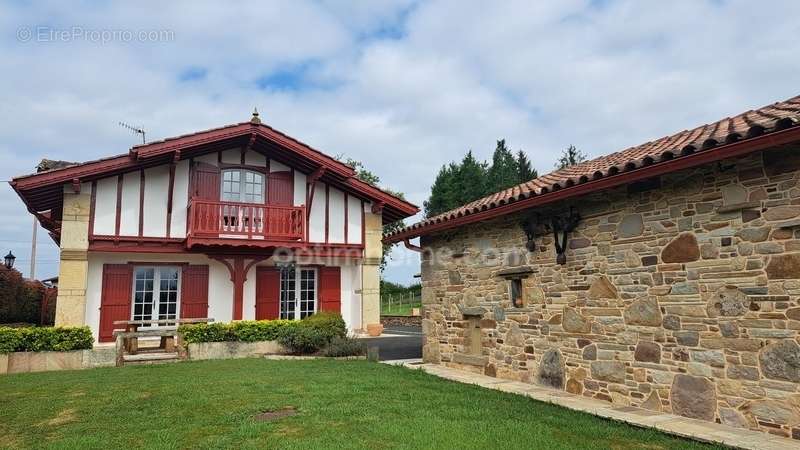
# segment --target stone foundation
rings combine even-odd
[[[622,405],[631,405],[800,439],[800,166],[796,164],[798,148],[784,148],[669,175],[549,207],[501,217],[422,239],[424,252],[422,261],[424,361],[509,379],[534,383]],[[538,213],[542,223],[571,209],[582,216],[576,230],[569,234],[565,265],[557,265],[553,233],[541,231],[535,240],[536,250],[530,253],[520,222]],[[511,279],[522,281],[522,303],[513,308],[510,296]]]
[[[285,349],[275,341],[242,342],[235,341],[231,342],[217,342],[191,343],[187,345],[187,353],[188,359],[193,360],[228,359],[255,357],[263,356],[267,354],[280,354],[285,353]]]
[[[101,367],[114,367],[116,355],[114,347],[99,347],[91,350],[81,350],[62,352],[15,352],[7,354],[0,354],[0,375],[22,373],[67,370],[74,370]]]

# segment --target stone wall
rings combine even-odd
[[[499,377],[552,386],[579,395],[753,429],[800,439],[800,160],[799,148],[785,148],[668,175],[654,180],[581,198],[572,202],[503,217],[424,238],[422,263],[424,360]],[[569,237],[566,265],[557,264],[552,233],[536,237],[536,251],[528,252],[520,221],[538,213],[541,220],[568,212],[571,206],[583,217]],[[509,277],[522,279],[522,305],[511,307]]]

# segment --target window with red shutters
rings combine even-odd
[[[103,268],[101,298],[100,316],[99,337],[99,342],[109,342],[114,340],[113,332],[115,328],[114,321],[129,320],[131,315],[131,296],[133,267],[126,264],[104,264]]]
[[[256,268],[256,309],[255,314],[256,320],[262,320],[277,319],[279,315],[280,283],[280,269],[273,267],[262,267],[260,266]]]
[[[319,271],[319,292],[320,306],[319,310],[324,311],[341,312],[341,272],[340,267],[322,267]]]
[[[180,297],[181,300],[180,311],[181,318],[208,318],[208,312],[209,267],[205,265],[185,265],[182,270],[181,290]]]

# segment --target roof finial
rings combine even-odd
[[[252,117],[250,122],[254,124],[261,124],[261,121],[259,117],[259,114],[256,107],[254,107],[254,110],[252,114]]]

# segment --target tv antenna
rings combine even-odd
[[[119,126],[120,126],[129,130],[136,134],[140,134],[142,137],[142,142],[143,144],[147,143],[145,138],[146,134],[145,130],[141,127],[139,127],[133,126],[123,122],[118,122]]]

